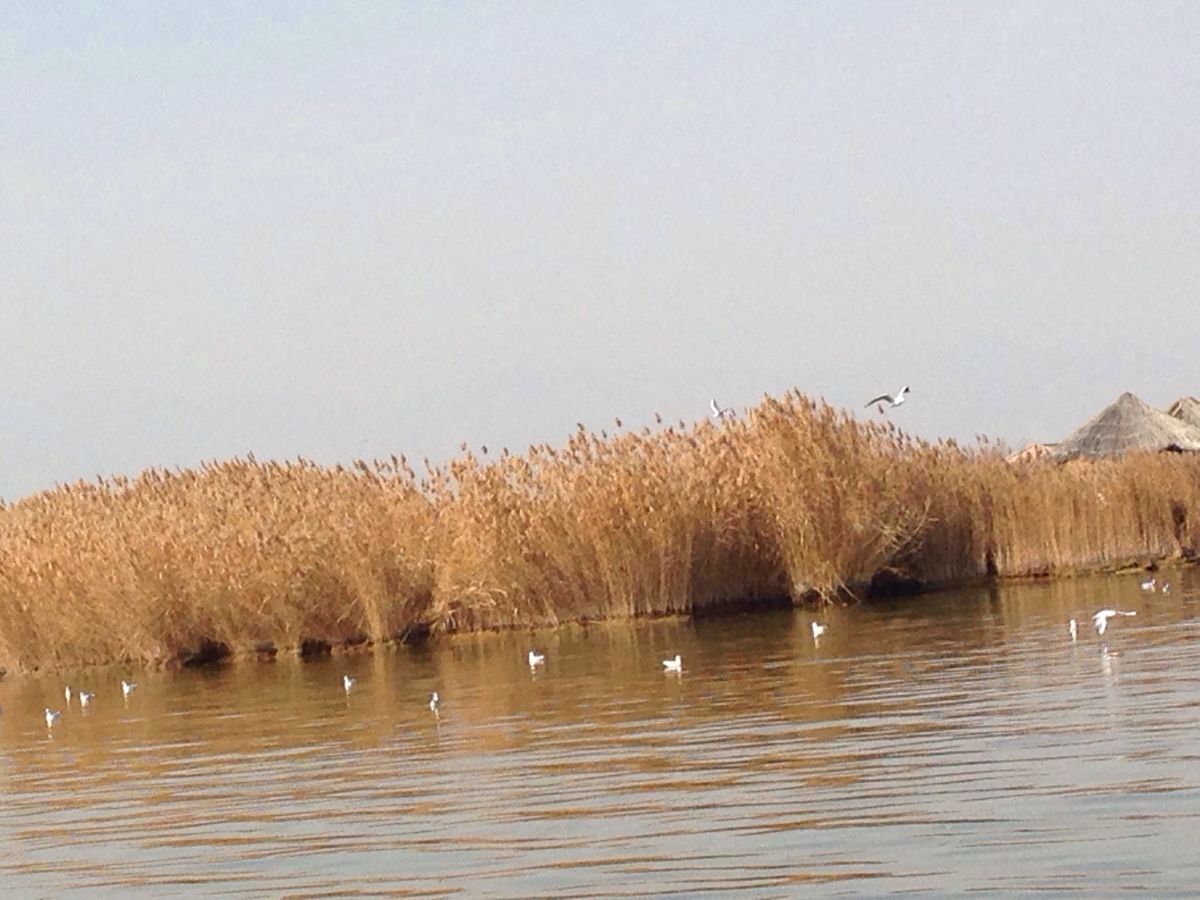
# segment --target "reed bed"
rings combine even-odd
[[[1200,541],[1200,456],[1163,454],[1106,462],[1008,464],[1000,447],[916,441],[884,421],[864,422],[796,393],[765,400],[739,420],[594,433],[581,428],[561,447],[537,446],[520,455],[470,452],[417,478],[403,458],[326,468],[301,460],[282,464],[245,459],[59,487],[0,509],[0,667],[29,670],[123,660],[151,664],[260,652],[307,652],[404,638],[411,633],[535,626],[623,617],[680,614],[773,601],[828,602],[855,597],[892,578],[930,587],[985,577],[1066,574],[1193,554]]]

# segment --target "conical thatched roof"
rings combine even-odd
[[[1200,429],[1151,407],[1129,392],[1123,394],[1113,403],[1058,445],[1054,452],[1055,459],[1066,460],[1082,457],[1095,458],[1115,457],[1134,452],[1152,452],[1166,450],[1200,451]]]
[[[1167,413],[1172,416],[1193,426],[1200,428],[1200,400],[1191,396],[1178,399],[1168,408]]]
[[[1024,448],[1008,455],[1005,461],[1012,463],[1032,462],[1052,456],[1057,445],[1052,443],[1039,443],[1035,442],[1028,445]]]

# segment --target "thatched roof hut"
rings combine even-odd
[[[1200,451],[1200,429],[1151,407],[1132,394],[1125,392],[1113,403],[1058,445],[1054,452],[1054,458],[1060,460],[1115,457],[1134,452],[1179,451]]]
[[[1195,427],[1200,428],[1200,399],[1188,396],[1175,401],[1167,410],[1168,414]]]
[[[1058,445],[1053,443],[1039,443],[1035,442],[1028,445],[1022,449],[1008,455],[1005,460],[1010,463],[1021,463],[1034,461],[1052,456]]]

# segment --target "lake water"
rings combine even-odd
[[[1200,569],[1168,574],[1171,594],[1144,594],[1135,575],[951,592],[819,614],[829,631],[814,647],[807,611],[569,628],[550,633],[479,636],[319,661],[244,662],[205,670],[151,673],[107,669],[0,681],[0,880],[6,895],[323,894],[372,893],[594,896],[749,891],[757,895],[968,891],[1180,894],[1197,890],[1200,874]],[[1118,605],[1139,615],[1114,621],[1102,646],[1087,619],[1098,608]],[[65,682],[98,693],[88,710],[63,704]],[[531,645],[547,653],[546,666],[532,674],[524,657]],[[683,675],[663,674],[660,659],[682,653]],[[42,720],[45,705],[65,711],[51,731]],[[119,680],[133,675],[140,687],[123,702]],[[439,716],[426,707],[432,689],[444,698]],[[344,671],[359,679],[348,697],[340,685]],[[1071,616],[1081,620],[1077,644],[1066,635]]]

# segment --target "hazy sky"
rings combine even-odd
[[[588,426],[705,416],[710,395],[739,408],[794,386],[844,406],[908,383],[914,391],[895,419],[919,435],[1056,440],[1127,388],[1157,406],[1200,391],[1200,3],[393,3],[166,4],[5,4],[0,19],[0,493],[9,500],[59,481],[244,454],[340,461],[395,452],[445,459],[464,441],[519,449]]]

